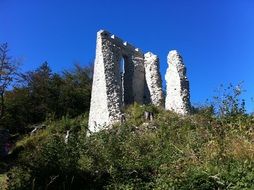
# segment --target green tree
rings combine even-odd
[[[21,74],[21,78],[20,82],[16,84],[16,86],[5,94],[6,104],[6,115],[3,122],[6,128],[12,129],[13,132],[19,131],[28,125],[43,122],[49,116],[52,118],[57,119],[67,115],[70,117],[74,117],[88,111],[90,103],[91,86],[92,80],[91,78],[92,74],[91,66],[82,67],[78,65],[75,65],[74,69],[70,71],[65,71],[61,74],[53,73],[47,62],[44,62],[38,69]]]
[[[72,117],[74,117],[83,113],[89,109],[91,92],[91,86],[92,82],[91,73],[92,72],[89,67],[82,67],[79,65],[75,65],[75,67],[73,71],[64,71],[63,74],[62,78],[64,83],[61,87],[61,96],[59,97],[60,105],[62,109],[63,113],[61,114],[65,115],[68,115]]]
[[[18,66],[18,64],[14,62],[10,56],[9,58],[8,51],[8,44],[6,43],[2,43],[4,44],[0,44],[0,119],[2,119],[4,115],[5,111],[5,94],[8,88],[15,78],[16,73]]]
[[[31,122],[34,123],[40,122],[44,120],[46,118],[47,114],[50,110],[48,105],[50,100],[50,83],[52,79],[52,72],[47,62],[44,62],[39,68],[32,72],[28,72],[26,76],[27,87],[29,91],[30,100],[31,104],[30,110],[32,110],[32,118]]]

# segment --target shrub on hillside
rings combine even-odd
[[[86,136],[87,119],[83,118],[72,119],[64,118],[58,121],[49,121],[45,130],[31,137],[27,137],[18,144],[24,148],[20,155],[20,163],[16,168],[10,171],[9,176],[16,176],[9,179],[9,189],[28,189],[33,187],[37,189],[227,189],[252,189],[254,182],[253,168],[254,145],[252,141],[254,134],[247,126],[254,124],[252,116],[240,117],[242,127],[238,130],[229,126],[206,111],[201,111],[193,115],[184,117],[167,111],[159,110],[155,111],[155,120],[144,122],[143,111],[151,108],[135,104],[127,109],[126,113],[131,119],[124,124]],[[67,130],[73,131],[66,145],[64,138]]]

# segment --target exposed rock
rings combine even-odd
[[[186,76],[186,69],[182,58],[179,53],[175,50],[169,52],[168,57],[168,68],[165,76],[166,84],[167,87],[166,92],[165,109],[167,110],[171,110],[177,113],[184,115],[189,113],[191,108],[190,104],[189,83],[189,82]]]

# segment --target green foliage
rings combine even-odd
[[[0,122],[0,126],[11,129],[11,133],[20,132],[26,127],[32,124],[43,122],[48,118],[58,119],[64,116],[75,117],[88,111],[90,103],[91,81],[91,69],[88,67],[83,67],[76,65],[74,71],[66,71],[61,74],[52,73],[52,72],[46,61],[37,70],[22,74],[21,81],[17,83],[13,90],[7,92],[5,96],[5,102],[6,108],[5,115]]]
[[[19,167],[15,167],[11,169],[8,175],[8,188],[9,190],[26,189],[31,189],[30,187],[30,183],[31,177],[30,173],[27,168]]]
[[[125,110],[126,114],[128,123],[132,124],[133,125],[140,125],[144,120],[142,116],[143,116],[145,109],[144,111],[144,107],[139,105],[140,104],[134,103],[134,105],[132,106],[127,107],[126,112]]]
[[[217,91],[218,96],[214,96],[214,100],[213,104],[216,111],[219,116],[236,116],[240,114],[244,114],[246,110],[245,109],[245,103],[244,99],[241,99],[241,96],[243,91],[242,86],[242,82],[237,85],[234,85],[230,83],[227,87],[224,87],[222,84],[220,87]]]
[[[159,113],[161,110],[162,109],[152,105],[145,105],[147,106],[141,105],[140,105],[135,102],[133,105],[129,106],[125,109],[125,113],[128,126],[129,125],[137,126],[143,124],[141,123],[145,122],[144,113],[145,111],[154,113],[155,114]]]
[[[20,126],[44,121],[46,128],[33,135],[28,135],[18,140],[11,156],[17,154],[18,158],[7,175],[0,176],[0,183],[4,184],[6,188],[11,190],[44,189],[50,190],[81,189],[178,189],[182,190],[195,189],[254,189],[254,146],[253,142],[254,134],[253,128],[254,124],[254,116],[245,113],[245,107],[240,98],[241,92],[238,85],[236,90],[232,85],[223,92],[223,96],[215,97],[215,104],[194,109],[192,115],[184,116],[149,105],[145,106],[136,103],[125,109],[126,120],[125,124],[113,126],[109,129],[87,135],[88,108],[91,84],[88,70],[79,67],[73,72],[64,72],[63,75],[53,74],[47,64],[43,64],[38,70],[25,75],[25,83],[6,94],[6,107],[5,124]],[[152,121],[145,119],[144,112],[151,112],[155,115]],[[65,137],[69,131],[68,142]]]
[[[183,117],[173,113],[148,106],[141,106],[135,104],[127,108],[126,112],[129,120],[124,124],[86,136],[87,116],[70,119],[65,117],[58,121],[48,120],[46,129],[33,136],[29,136],[18,142],[17,147],[23,147],[19,155],[19,164],[9,172],[9,176],[15,176],[15,179],[9,177],[9,189],[128,189],[230,189],[253,189],[254,174],[254,146],[253,141],[254,133],[248,126],[253,126],[254,122],[252,116],[238,117],[242,127],[237,129],[229,125],[213,115],[210,108],[203,108],[192,115]],[[155,113],[155,120],[143,123],[143,111],[152,109]],[[71,131],[68,143],[63,142],[67,130]]]
[[[5,190],[7,187],[7,176],[4,174],[0,174],[0,190]]]

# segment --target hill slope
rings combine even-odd
[[[18,142],[12,154],[19,154],[16,164],[8,173],[8,189],[203,189],[254,189],[254,133],[253,129],[254,117],[242,113],[220,117],[214,115],[211,107],[200,109],[194,114],[184,117],[150,106],[141,106],[136,104],[126,109],[126,123],[87,136],[87,116],[72,119],[64,118],[58,121],[45,121],[46,128],[31,136],[27,136]],[[145,120],[144,115],[145,110],[154,113],[154,120]],[[69,129],[70,135],[67,143],[65,136]]]

